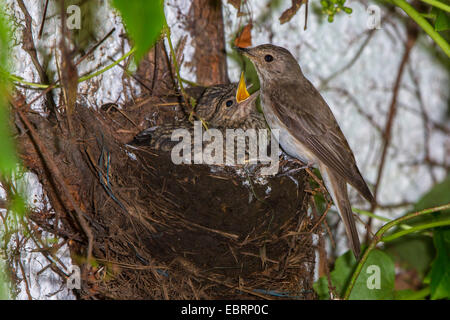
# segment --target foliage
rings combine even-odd
[[[358,277],[354,288],[349,299],[371,299],[375,300],[388,299],[393,299],[394,295],[394,283],[395,277],[394,266],[394,262],[389,255],[380,250],[373,250],[370,254],[363,271]],[[352,252],[348,251],[336,260],[334,269],[330,274],[331,280],[336,289],[337,296],[343,296],[350,277],[356,265],[356,260]],[[313,286],[320,299],[329,299],[329,294],[328,281],[326,276],[319,279]],[[380,276],[380,288],[377,289],[376,284],[372,283],[374,278],[374,274],[379,272]],[[371,287],[374,284],[375,288]]]
[[[14,145],[10,133],[9,126],[3,124],[0,128],[0,140],[2,144],[0,155],[0,175],[10,174],[16,167],[17,161]],[[5,15],[0,11],[0,65],[6,68],[9,64],[9,42],[10,34],[8,30],[8,26]],[[0,123],[5,124],[9,123],[8,112],[7,99],[10,86],[6,75],[2,72],[0,72]]]
[[[394,240],[385,244],[385,252],[394,258],[394,259],[403,270],[415,270],[420,278],[424,279],[436,254],[432,238],[425,235],[415,235],[407,235]]]
[[[431,282],[430,280],[431,298],[434,299],[450,299],[450,228],[448,227],[446,228],[438,228],[434,233],[434,243],[437,251],[437,255],[435,260],[432,265],[430,276]]]
[[[4,269],[3,261],[0,258],[0,300],[5,300],[10,298],[7,283],[8,285],[8,280],[5,272],[3,271]]]
[[[159,0],[147,1],[112,0],[112,4],[120,13],[129,34],[134,43],[136,50],[135,58],[139,61],[155,42],[160,35],[165,22],[163,2]]]
[[[434,19],[434,27],[436,31],[446,31],[450,29],[450,17],[449,13],[441,9],[434,7],[433,6],[431,13],[431,17],[433,21]]]
[[[334,21],[334,17],[337,13],[344,12],[348,14],[351,14],[353,10],[349,7],[345,6],[345,4],[346,0],[321,0],[320,3],[322,7],[322,13],[327,15],[328,17],[328,22],[331,22],[330,23]]]
[[[450,202],[450,175],[441,182],[437,184],[416,203],[414,207],[414,211],[418,211],[434,206],[438,206],[443,205]],[[442,213],[450,213],[450,210],[447,210]]]
[[[358,275],[348,298],[353,299],[399,299],[403,300],[418,299],[423,299],[429,296],[433,299],[450,299],[450,226],[449,212],[450,204],[450,181],[448,176],[444,181],[436,185],[417,202],[414,209],[423,215],[410,214],[387,224],[376,233],[382,237],[384,232],[379,232],[389,224],[396,226],[406,221],[405,217],[410,217],[407,226],[403,224],[404,230],[399,227],[380,240],[386,243],[384,248],[370,251],[367,260],[357,263],[352,253],[348,252],[337,258],[333,270],[330,274],[331,282],[335,289],[338,296],[342,298],[349,288],[350,279],[356,275],[355,271],[358,264],[362,264],[361,274]],[[417,274],[421,283],[418,287],[404,290],[396,290],[394,280],[394,263],[400,268],[400,272],[412,271]],[[373,265],[378,266],[380,271],[380,289],[370,289],[367,280],[369,279],[368,268]],[[322,277],[315,283],[314,288],[320,299],[329,299],[328,277]],[[429,226],[440,225],[430,233]],[[443,209],[424,209],[441,205]],[[410,233],[404,235],[405,231]],[[410,231],[419,231],[414,233]]]
[[[0,299],[10,298],[9,291],[9,273],[5,266],[5,262],[2,257],[8,249],[11,233],[18,229],[19,225],[18,223],[24,216],[26,212],[26,205],[24,195],[24,191],[23,168],[20,163],[12,136],[11,132],[8,100],[11,94],[11,85],[8,72],[10,61],[9,62],[11,41],[10,22],[4,12],[0,10],[0,64],[3,68],[0,72],[0,124],[1,122],[0,131],[0,188],[6,191],[8,203],[8,214],[3,217],[2,221],[4,225],[0,224],[0,243],[2,252],[0,252]]]
[[[435,25],[433,26],[427,21],[425,16],[416,10],[416,8],[404,0],[386,0],[389,2],[400,8],[413,20],[430,36],[449,58],[450,56],[450,45],[445,39],[438,31],[443,31],[448,30],[448,23],[449,19],[447,15],[450,11],[450,6],[447,5],[437,0],[420,0],[429,4],[430,4],[435,12],[439,12],[435,19]],[[434,18],[433,14],[430,18]],[[442,11],[446,11],[446,13]]]
[[[17,166],[17,159],[13,142],[11,138],[9,127],[8,125],[3,125],[9,123],[7,99],[10,88],[6,73],[0,72],[0,123],[3,123],[0,127],[0,139],[1,143],[0,158],[0,177],[10,176]],[[9,64],[9,45],[10,33],[8,29],[8,24],[4,14],[0,9],[0,65],[7,67]],[[5,299],[9,298],[8,291],[8,283],[7,274],[4,270],[4,262],[0,255],[0,299]]]

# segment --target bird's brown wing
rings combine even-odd
[[[280,83],[265,92],[270,92],[268,97],[276,115],[287,127],[293,135],[321,161],[358,190],[368,201],[373,202],[373,197],[358,169],[353,153],[334,116],[325,101],[320,94],[309,81],[305,79],[305,82],[301,85],[294,83]]]

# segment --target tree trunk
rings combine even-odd
[[[222,2],[219,0],[193,0],[191,5],[189,14],[190,18],[188,26],[192,37],[192,43],[195,49],[193,60],[193,64],[195,68],[197,82],[206,86],[217,84],[225,84],[229,83],[227,68],[225,44],[224,27],[222,11]]]

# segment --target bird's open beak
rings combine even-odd
[[[239,108],[245,117],[246,116],[249,114],[250,114],[251,110],[256,110],[256,109],[255,101],[259,95],[259,90],[252,94],[244,101],[239,104]]]
[[[253,102],[258,96],[260,92],[258,89],[257,91],[250,95],[244,102],[249,104]]]
[[[247,90],[245,82],[244,72],[242,72],[241,75],[236,94],[236,100],[239,105],[239,108],[242,113],[241,115],[244,116],[248,115],[253,108],[255,108],[255,107],[254,103],[259,94],[259,90],[250,95]]]
[[[239,103],[246,100],[248,97],[249,99],[250,94],[248,93],[245,81],[244,72],[242,72],[241,75],[237,90],[236,95],[236,99],[237,103]]]

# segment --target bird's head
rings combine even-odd
[[[292,77],[294,79],[302,75],[302,73],[297,61],[293,55],[286,49],[281,47],[270,44],[265,44],[250,48],[237,48],[238,51],[249,59],[255,66],[262,85],[266,82],[273,81],[277,81]]]
[[[258,91],[250,95],[247,91],[243,75],[238,85],[234,84],[226,85],[216,85],[207,88],[198,103],[196,110],[196,114],[208,123],[212,127],[223,127],[232,126],[237,127],[239,124],[244,122],[252,112],[257,112],[256,105],[256,99],[260,91]]]

